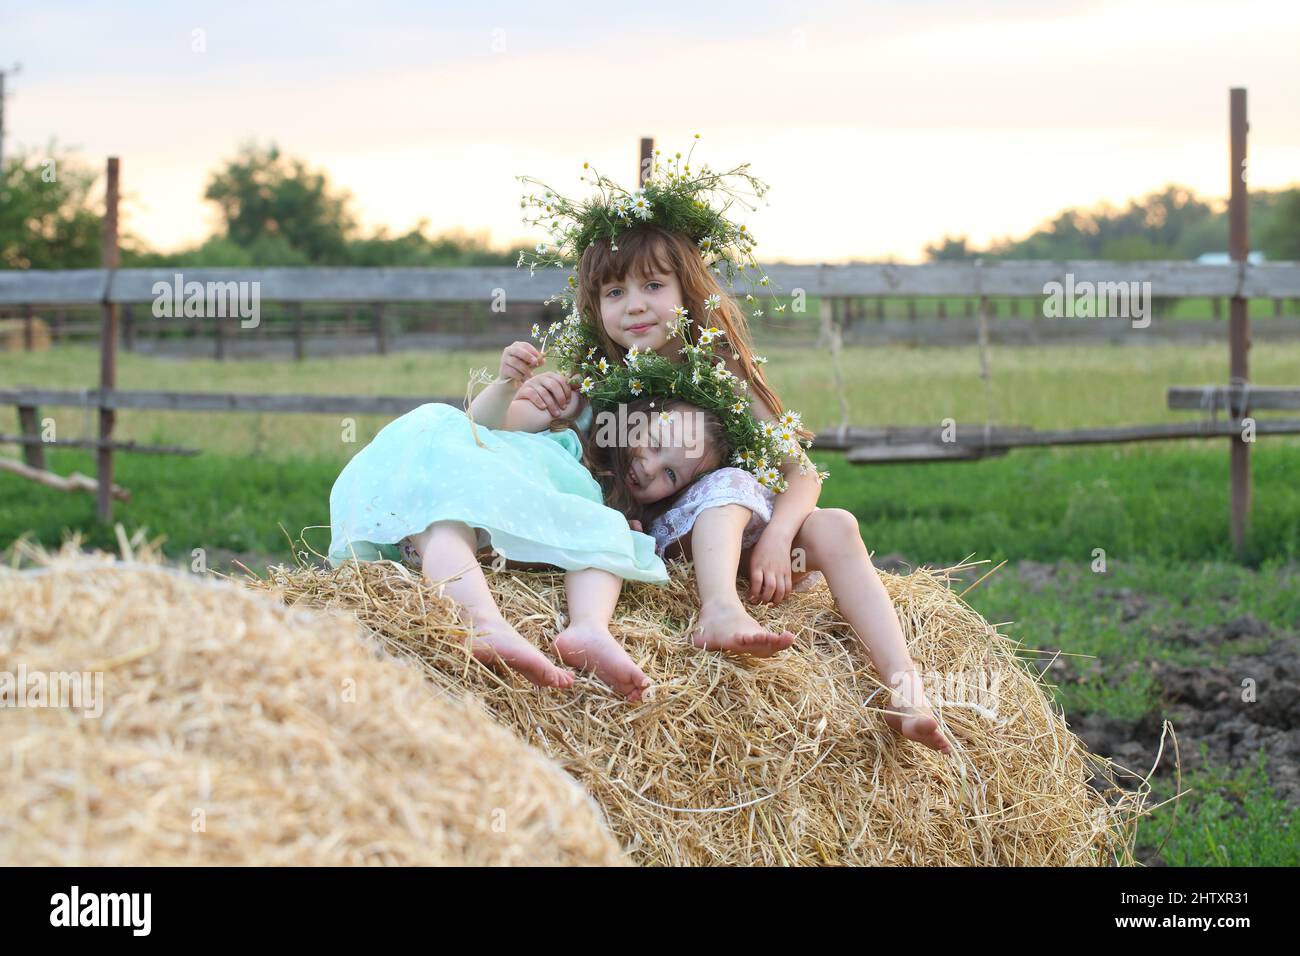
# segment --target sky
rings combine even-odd
[[[570,197],[586,196],[582,162],[633,187],[640,137],[651,136],[662,151],[686,150],[699,132],[694,159],[722,171],[744,162],[771,187],[764,206],[741,217],[757,235],[760,262],[922,261],[925,245],[946,234],[965,235],[977,246],[999,237],[1024,235],[1065,207],[1121,204],[1174,181],[1216,198],[1228,192],[1228,88],[1249,88],[1251,186],[1264,189],[1300,184],[1300,4],[1292,0],[1086,2],[1082,0],[717,2],[416,2],[412,0],[113,3],[0,0],[0,70],[22,65],[7,81],[5,151],[69,148],[98,169],[109,154],[122,158],[125,228],[166,251],[202,241],[216,226],[214,207],[201,198],[207,178],[246,141],[275,142],[349,191],[364,231],[383,225],[400,234],[425,218],[432,233],[461,229],[511,247],[543,238],[520,221],[521,173],[537,177]]]

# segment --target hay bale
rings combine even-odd
[[[0,351],[16,352],[21,351],[47,351],[51,346],[51,336],[48,324],[43,318],[33,317],[29,320],[22,318],[14,318],[0,319]]]
[[[0,711],[0,860],[19,865],[616,864],[625,862],[593,802],[563,772],[473,706],[437,693],[418,673],[361,640],[354,622],[344,617],[288,608],[236,586],[163,569],[65,558],[33,571],[0,570],[0,672],[102,671],[102,717],[83,716],[82,710],[38,708]]]
[[[266,580],[248,582],[290,603],[350,611],[395,653],[417,659],[435,685],[480,700],[489,712],[560,763],[594,795],[622,846],[641,864],[737,864],[1102,865],[1132,862],[1134,798],[1115,789],[1103,797],[1088,782],[1109,769],[1072,733],[1035,676],[1016,658],[1016,646],[953,593],[942,571],[883,576],[920,672],[999,673],[995,705],[952,699],[937,709],[957,753],[949,758],[893,734],[882,718],[880,684],[824,585],[754,614],[767,628],[791,630],[798,637],[792,649],[768,659],[747,659],[697,650],[686,639],[698,605],[690,565],[675,564],[669,586],[627,585],[612,629],[656,686],[652,698],[630,705],[594,678],[582,676],[570,691],[540,691],[513,674],[499,675],[475,661],[464,649],[465,619],[437,587],[395,563],[348,563],[338,568],[272,568]],[[562,575],[485,572],[505,616],[543,649],[562,623]]]

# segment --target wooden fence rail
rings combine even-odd
[[[174,288],[178,273],[184,283],[256,283],[261,301],[319,302],[369,304],[380,302],[487,302],[502,294],[507,302],[540,303],[565,284],[569,271],[549,268],[530,276],[526,270],[506,267],[466,268],[235,268],[0,271],[0,306],[152,303],[159,298],[158,285]],[[775,296],[790,296],[797,290],[816,297],[999,296],[1042,297],[1047,283],[1090,283],[1150,282],[1152,297],[1225,297],[1277,299],[1300,297],[1300,262],[1216,265],[1170,261],[1126,262],[1083,260],[974,260],[922,264],[772,265],[768,270]]]

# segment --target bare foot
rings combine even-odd
[[[568,688],[573,684],[575,678],[572,672],[557,667],[537,648],[520,635],[504,618],[497,617],[476,621],[471,649],[474,657],[485,664],[502,663],[519,672],[538,687]]]
[[[601,680],[630,701],[638,701],[651,685],[650,680],[615,639],[607,628],[597,624],[582,622],[573,622],[556,637],[553,645],[556,652],[565,663],[582,670],[592,672]]]
[[[903,736],[945,754],[951,754],[953,750],[952,744],[943,734],[923,691],[917,692],[918,703],[914,706],[902,689],[897,687],[892,691],[890,710],[897,713],[884,713],[888,725]]]
[[[791,646],[795,637],[789,630],[777,633],[765,630],[744,609],[738,599],[734,604],[705,604],[701,608],[698,624],[692,634],[692,642],[701,649],[727,651],[761,657],[767,657]]]

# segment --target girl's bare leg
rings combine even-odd
[[[565,663],[592,673],[630,701],[638,701],[652,683],[610,632],[609,626],[621,588],[622,579],[611,573],[594,567],[568,572],[564,578],[570,618],[569,626],[554,639],[555,651]]]
[[[447,521],[434,523],[413,540],[422,557],[423,574],[431,581],[444,583],[445,592],[468,609],[474,628],[471,649],[477,659],[486,663],[501,662],[518,671],[539,687],[570,687],[575,679],[572,673],[555,665],[537,648],[524,638],[505,620],[495,602],[475,555],[476,534],[462,522]]]
[[[740,504],[729,504],[705,510],[697,517],[690,535],[688,554],[693,557],[701,605],[698,625],[692,635],[693,644],[703,649],[746,653],[757,656],[770,656],[793,644],[794,636],[790,631],[770,632],[763,628],[746,611],[736,589],[743,533],[752,512]]]
[[[822,572],[841,612],[865,647],[877,671],[892,689],[889,709],[906,715],[885,714],[888,724],[904,736],[944,753],[951,753],[952,744],[942,733],[927,700],[892,603],[862,540],[857,520],[850,512],[839,509],[816,509],[809,515],[794,540],[795,546],[804,548],[808,569]]]

